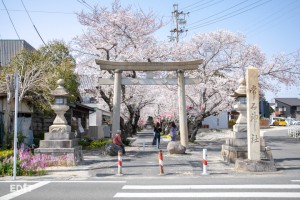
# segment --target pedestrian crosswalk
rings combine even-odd
[[[220,198],[260,198],[293,199],[300,199],[300,185],[296,184],[270,184],[258,185],[254,184],[252,185],[125,185],[122,187],[122,191],[115,194],[114,198],[180,198]]]

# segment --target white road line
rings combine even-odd
[[[1,182],[0,180],[0,183],[31,183],[42,182],[57,183],[125,183],[128,181],[79,181],[81,180],[77,181],[71,181],[73,180],[64,181],[27,181],[23,180],[21,181],[5,181]]]
[[[188,189],[300,189],[300,185],[293,184],[278,185],[273,184],[275,185],[270,184],[272,185],[126,185],[122,187],[122,189],[133,190],[154,190],[152,189],[159,190],[163,190],[170,189],[168,190]]]
[[[292,182],[300,182],[300,180],[289,180]]]
[[[43,181],[32,185],[28,185],[26,188],[19,190],[16,191],[8,194],[4,196],[0,197],[0,200],[9,200],[14,198],[31,191],[48,184],[51,182],[47,181]],[[15,183],[17,183],[16,181]]]
[[[300,193],[282,192],[233,192],[211,193],[178,193],[172,192],[174,193],[118,193],[113,197],[116,198],[296,198],[300,199]]]

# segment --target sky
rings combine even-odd
[[[131,4],[133,8],[140,8],[146,12],[152,10],[158,17],[162,17],[167,22],[171,22],[155,34],[161,40],[167,40],[170,35],[170,30],[175,28],[172,22],[172,13],[174,4],[178,4],[178,12],[189,13],[186,17],[186,26],[187,32],[181,35],[180,40],[188,40],[193,34],[215,31],[221,29],[244,34],[248,43],[257,45],[266,55],[269,58],[278,53],[291,53],[300,49],[300,0],[180,0],[120,0],[121,4],[126,6]],[[22,39],[26,41],[34,47],[38,48],[43,44],[34,27],[35,26],[42,38],[46,43],[53,40],[63,40],[67,43],[71,41],[75,36],[82,34],[85,28],[79,22],[75,13],[83,11],[89,11],[89,6],[99,5],[109,7],[113,1],[111,0],[5,0],[1,0],[0,5],[0,39]],[[277,97],[283,98],[287,97],[300,98],[300,86],[289,88],[279,84],[280,91],[278,94],[266,93],[267,100],[271,102]],[[29,14],[27,14],[23,5],[24,4]]]

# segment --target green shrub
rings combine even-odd
[[[236,121],[234,120],[230,120],[229,119],[228,124],[230,127],[236,124]]]
[[[13,155],[13,150],[0,150],[0,161],[1,161],[5,158],[9,157]]]
[[[79,146],[80,144],[83,148],[84,149],[86,148],[84,147],[89,147],[91,144],[92,140],[91,140],[87,138],[82,138],[79,142]]]
[[[90,143],[89,147],[92,148],[100,148],[104,146],[108,143],[112,142],[112,140],[111,139],[107,140],[102,139],[98,140],[95,140]]]
[[[130,140],[126,139],[122,139],[123,144],[126,146],[130,146]]]

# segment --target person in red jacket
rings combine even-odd
[[[121,136],[121,130],[117,130],[117,131],[112,140],[113,144],[120,146],[122,150],[122,154],[124,155],[126,154],[125,150],[125,146],[122,141]]]

